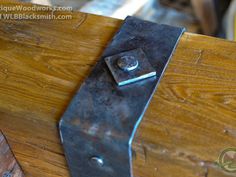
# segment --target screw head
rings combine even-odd
[[[97,156],[94,156],[90,158],[90,161],[91,165],[99,167],[102,167],[104,164],[104,162],[102,158]]]
[[[124,71],[130,71],[134,70],[138,67],[138,63],[139,64],[137,59],[134,58],[136,57],[130,56],[122,56],[122,57],[118,59],[117,63],[118,67]]]

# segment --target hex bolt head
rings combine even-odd
[[[138,66],[139,64],[137,59],[134,58],[136,57],[130,56],[122,56],[122,57],[118,59],[117,63],[118,67],[124,71],[131,71],[135,70]]]
[[[102,158],[97,156],[94,156],[90,158],[90,164],[94,166],[101,167],[104,165],[104,162]]]

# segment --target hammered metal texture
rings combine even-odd
[[[143,21],[133,17],[128,17],[121,28],[114,37],[101,58],[89,76],[80,87],[62,118],[60,122],[60,130],[61,138],[64,148],[66,157],[72,177],[132,177],[132,153],[131,146],[134,135],[152,96],[177,44],[180,37],[185,29]],[[139,48],[143,50],[146,55],[149,62],[156,72],[156,77],[153,77],[127,85],[120,87],[117,85],[105,62],[104,58]],[[97,159],[99,166],[95,163],[91,163],[91,160]]]

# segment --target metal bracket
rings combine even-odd
[[[133,177],[132,168],[132,141],[137,128],[164,71],[184,29],[143,21],[133,17],[128,17],[121,28],[114,37],[110,44],[105,51],[101,59],[97,64],[87,79],[83,83],[60,121],[60,133],[65,152],[66,157],[72,177]]]

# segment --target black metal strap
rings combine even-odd
[[[79,89],[61,120],[60,125],[61,138],[72,177],[132,177],[132,153],[131,146],[134,135],[152,96],[164,71],[184,29],[143,21],[133,17],[128,17],[121,28],[114,37],[110,44],[88,78],[84,82]]]

